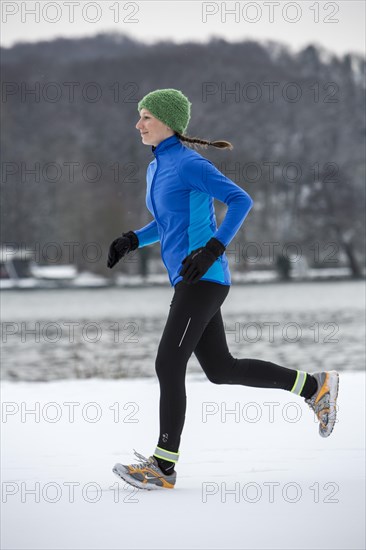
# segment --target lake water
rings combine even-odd
[[[92,377],[113,378],[155,376],[155,356],[168,313],[174,290],[168,287],[59,290],[12,291],[2,293],[1,307],[2,313],[2,379],[18,381],[45,381],[69,378],[88,378]],[[365,363],[365,281],[340,281],[336,282],[314,282],[232,285],[228,296],[221,309],[229,348],[233,356],[239,358],[248,357],[272,361],[281,365],[311,372],[318,370],[363,370]],[[187,376],[205,377],[193,353],[187,368]]]

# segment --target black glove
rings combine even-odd
[[[200,279],[214,263],[219,256],[224,252],[226,247],[218,240],[213,237],[204,246],[192,251],[182,262],[184,266],[180,271],[179,275],[183,276],[183,281],[189,284],[193,284],[199,281]]]
[[[132,231],[126,232],[128,233],[123,233],[122,236],[114,240],[111,244],[109,249],[107,267],[111,268],[115,266],[121,258],[130,252],[138,248],[139,242],[137,235]]]

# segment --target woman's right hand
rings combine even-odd
[[[120,260],[123,257],[130,252],[138,247],[139,243],[137,235],[134,232],[130,231],[127,233],[123,233],[121,237],[116,238],[111,244],[109,249],[107,266],[112,269]]]

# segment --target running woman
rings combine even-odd
[[[251,208],[253,201],[245,191],[224,175],[207,159],[183,144],[233,149],[231,143],[224,141],[209,141],[184,135],[191,116],[191,103],[181,91],[173,89],[159,89],[149,93],[138,103],[139,119],[135,127],[141,134],[142,143],[151,147],[154,158],[147,168],[146,204],[154,219],[143,228],[124,233],[110,244],[107,267],[113,268],[122,257],[134,250],[160,241],[161,255],[174,291],[165,327],[158,348],[155,365],[160,388],[160,432],[155,450],[149,459],[134,451],[140,462],[128,465],[116,464],[113,469],[114,473],[130,484],[143,489],[174,488],[177,477],[175,466],[178,461],[180,440],[184,424],[186,407],[185,379],[187,363],[193,351],[209,381],[218,384],[236,384],[253,387],[282,389],[304,398],[319,420],[319,434],[327,438],[332,432],[336,419],[336,404],[339,374],[334,371],[309,373],[284,367],[268,361],[246,358],[233,358],[228,349],[220,308],[229,293],[231,278],[225,250],[239,229]],[[214,197],[226,204],[228,208],[222,224],[217,228],[213,201]]]

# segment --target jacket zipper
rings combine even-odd
[[[154,215],[156,220],[163,229],[163,225],[160,222],[158,217],[156,213],[156,207],[153,195],[153,188],[158,170],[159,166],[159,163],[157,155],[156,157],[157,165],[153,178],[150,189],[151,200],[154,212]],[[169,270],[167,265],[165,262],[163,252],[163,239],[161,242],[161,256],[164,264],[167,270],[168,276],[171,283],[172,283],[170,276]]]

